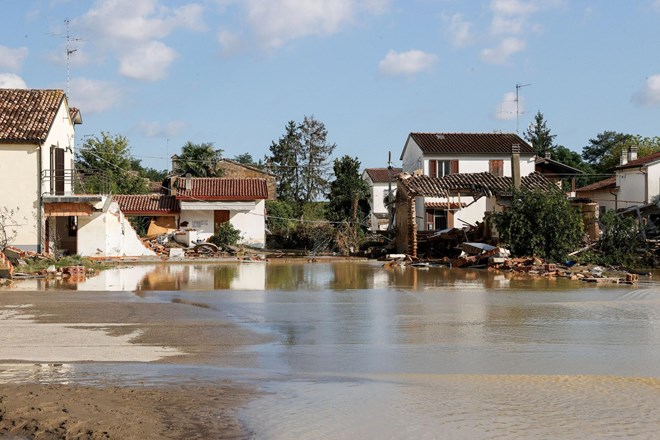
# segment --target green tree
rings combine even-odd
[[[273,173],[278,176],[276,190],[278,199],[292,203],[296,203],[300,201],[301,182],[301,175],[298,163],[302,155],[301,133],[298,126],[295,121],[291,120],[287,124],[285,128],[285,133],[277,142],[272,142],[270,148],[270,156],[266,157],[267,168]]]
[[[259,169],[263,168],[263,164],[260,162],[262,161],[256,162],[250,153],[241,153],[243,154],[236,155],[233,159],[234,161],[244,165],[254,167]]]
[[[286,132],[277,142],[272,142],[270,148],[270,156],[266,157],[267,168],[278,176],[277,194],[280,199],[292,202],[300,205],[316,201],[327,192],[329,183],[328,178],[330,163],[330,156],[337,145],[327,143],[327,130],[324,124],[313,117],[305,116],[302,124],[298,124],[294,121],[289,121],[285,128]]]
[[[223,149],[214,149],[213,143],[206,143],[196,144],[189,141],[182,147],[181,153],[176,160],[173,172],[177,175],[182,176],[189,174],[194,177],[222,177],[223,173],[222,169],[218,165],[222,158]]]
[[[301,176],[302,180],[300,200],[304,202],[310,202],[318,200],[319,197],[326,194],[329,186],[329,181],[330,157],[335,149],[337,144],[328,144],[327,137],[328,132],[324,124],[313,117],[305,116],[303,122],[300,127],[302,150],[302,155],[300,164],[301,168]]]
[[[598,264],[631,266],[634,267],[643,263],[644,252],[639,251],[644,248],[645,244],[637,222],[633,217],[628,217],[621,215],[616,215],[613,210],[608,210],[600,219],[601,226],[603,231],[598,246],[600,253],[597,260]]]
[[[518,256],[536,256],[555,262],[563,262],[568,253],[576,249],[580,246],[583,235],[583,223],[579,211],[573,206],[569,202],[561,191],[551,191],[547,192],[522,189],[513,192],[512,203],[510,208],[494,214],[492,218],[504,244],[509,246],[512,253]]]
[[[335,159],[333,169],[335,178],[330,185],[329,202],[326,208],[327,212],[326,217],[331,221],[340,222],[347,221],[355,223],[363,218],[368,211],[367,206],[367,198],[369,194],[369,187],[360,174],[360,161],[345,154],[342,158]]]
[[[147,179],[140,176],[141,169],[139,162],[131,158],[128,140],[122,135],[112,135],[106,132],[101,132],[101,137],[95,137],[87,138],[76,154],[75,162],[77,171],[83,175],[81,187],[76,188],[77,192],[125,194],[142,194],[148,192]]]
[[[524,135],[525,139],[530,142],[535,151],[537,156],[543,157],[546,152],[553,152],[555,135],[550,134],[550,130],[547,126],[546,122],[542,113],[538,111],[534,118],[534,122],[530,123],[529,127]]]
[[[584,147],[582,155],[586,162],[592,164],[596,172],[601,173],[611,173],[613,168],[620,164],[621,152],[630,150],[634,145],[638,150],[638,157],[640,158],[660,151],[660,137],[643,137],[639,135],[626,134],[610,131],[605,131],[597,135],[596,138],[589,140],[590,144]]]

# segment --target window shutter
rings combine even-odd
[[[455,174],[459,173],[459,161],[457,160],[452,160],[451,163],[451,174]]]
[[[489,172],[495,176],[499,176],[499,177],[503,176],[503,160],[490,160],[489,163]]]
[[[429,176],[433,177],[437,177],[437,161],[435,160],[429,160]]]

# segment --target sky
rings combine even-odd
[[[646,136],[660,136],[660,0],[202,0],[180,1],[152,0],[0,0],[4,18],[0,33],[0,88],[68,89],[69,104],[80,109],[84,123],[76,128],[76,146],[103,131],[128,137],[132,154],[146,166],[169,169],[169,158],[187,142],[211,142],[229,158],[248,152],[257,160],[267,155],[269,146],[284,134],[286,122],[312,116],[326,124],[329,142],[337,145],[333,158],[349,155],[358,158],[364,167],[386,167],[389,150],[396,166],[409,132],[524,132],[538,110],[543,113],[556,142],[578,152],[605,129]]]

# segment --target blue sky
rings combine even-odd
[[[544,115],[558,143],[579,152],[599,131],[612,130],[647,136],[660,136],[660,0],[617,1],[561,0],[203,0],[180,1],[148,0],[1,0],[5,24],[0,28],[0,87],[66,88],[66,18],[70,21],[70,105],[81,108],[84,124],[76,130],[77,145],[87,135],[98,135],[101,130],[128,137],[133,154],[146,165],[162,169],[170,166],[167,158],[187,142],[213,142],[228,158],[246,152],[262,159],[272,142],[280,137],[288,120],[300,121],[309,114],[326,123],[330,142],[337,143],[335,158],[345,154],[358,157],[364,167],[386,166],[388,149],[397,160],[409,132],[516,132],[515,84],[532,84],[520,89],[519,118],[521,134],[539,109]]]

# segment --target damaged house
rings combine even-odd
[[[370,209],[370,219],[369,226],[372,231],[382,231],[387,230],[390,222],[390,215],[385,203],[385,198],[389,195],[390,191],[395,192],[398,175],[402,172],[402,168],[368,168],[363,171],[362,177],[367,183],[370,189],[369,205]]]
[[[401,154],[403,172],[416,176],[439,178],[463,174],[488,173],[495,177],[511,177],[513,173],[512,164],[520,176],[527,176],[535,171],[535,156],[533,148],[516,134],[506,133],[413,133],[409,134]],[[485,198],[472,199],[469,193],[459,193],[451,200],[446,197],[438,195],[418,195],[415,199],[415,214],[414,221],[416,229],[420,231],[436,230],[457,227],[482,221],[487,210]],[[511,159],[514,145],[517,151],[517,159],[514,164]]]
[[[242,233],[240,243],[259,248],[265,247],[265,201],[269,196],[267,180],[258,178],[197,178],[172,176],[165,180],[163,187],[164,194],[134,195],[119,195],[115,197],[125,215],[152,218],[147,235],[154,236],[165,233],[175,233],[179,242],[191,247],[196,243],[205,241],[218,231],[218,227],[225,222],[229,222]]]

